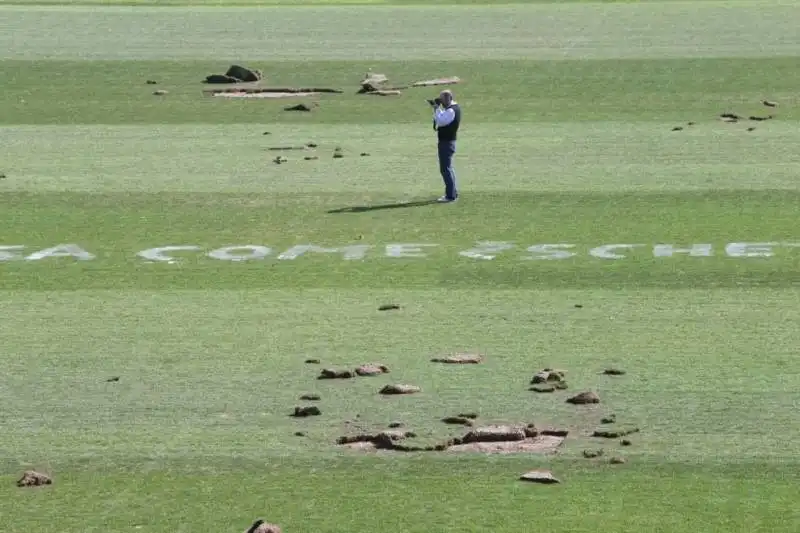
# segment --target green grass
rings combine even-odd
[[[415,532],[546,530],[556,532],[793,532],[799,451],[795,395],[800,379],[792,361],[799,341],[797,188],[799,8],[786,2],[746,2],[534,3],[512,6],[383,5],[371,7],[282,5],[267,9],[115,7],[0,6],[0,68],[5,75],[0,101],[1,246],[0,251],[0,364],[0,514],[9,533],[21,533],[56,524],[62,533],[242,530],[258,516],[281,524],[285,531],[364,532],[389,527]],[[371,430],[401,420],[427,443],[462,433],[438,420],[461,411],[478,411],[481,423],[528,422],[571,430],[556,456],[386,455],[339,450],[332,443],[355,424]],[[400,83],[447,74],[465,79],[455,89],[465,113],[456,162],[463,196],[456,205],[401,205],[441,195],[429,112],[424,103],[437,89],[409,89],[395,99],[356,95],[357,82],[369,67]],[[233,63],[261,68],[271,85],[330,85],[346,93],[324,96],[313,113],[285,113],[286,102],[231,101],[203,96],[201,80]],[[312,356],[335,368],[380,361],[392,369],[387,376],[333,382],[314,379],[321,367],[302,362]],[[570,390],[540,395],[526,389],[534,371],[549,366],[567,369]],[[630,447],[587,436],[612,411],[622,425],[640,427]],[[289,261],[276,256],[301,244],[367,247],[363,260],[313,251]],[[209,252],[238,244],[270,247],[266,259],[239,262],[214,259]],[[55,485],[42,489],[16,489],[15,476],[28,467],[53,472]],[[654,257],[658,244],[711,244],[709,257]],[[573,257],[549,261],[528,259],[530,245],[572,244]],[[434,365],[429,359],[455,350],[485,353],[483,365]],[[322,416],[299,420],[289,416],[302,393],[319,393]],[[564,483],[550,487],[521,484],[518,475],[537,466],[551,469]],[[168,245],[194,245],[170,262],[150,262],[136,253]],[[481,240],[513,243],[490,261],[463,256]],[[728,244],[776,242],[769,257],[734,257]],[[76,244],[92,254],[92,260],[34,255],[58,244]],[[418,395],[383,399],[376,391],[390,381],[421,385]],[[568,393],[595,389],[603,403],[585,409],[564,403]],[[640,244],[615,261],[590,255],[598,245]],[[424,257],[387,257],[387,245],[425,243]],[[290,161],[277,166],[268,147],[311,143],[318,148],[284,153]],[[776,115],[766,122],[721,123],[718,114]],[[431,20],[446,13],[454,18],[439,33],[430,32]],[[606,449],[598,461],[582,458],[583,449]],[[629,371],[618,378],[600,374],[611,365]],[[624,466],[607,464],[613,454],[628,459]],[[399,311],[378,312],[384,303],[401,304]]]

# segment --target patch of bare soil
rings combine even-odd
[[[22,477],[17,482],[17,487],[26,487],[48,485],[52,484],[52,479],[48,475],[31,470],[30,470],[23,473]]]
[[[504,425],[506,426],[485,426],[474,429],[465,435],[462,440],[463,444],[467,444],[477,442],[498,442],[519,441],[523,440],[527,437],[526,430],[532,430],[532,427]]]
[[[262,99],[276,99],[281,98],[304,97],[315,96],[321,94],[317,92],[292,93],[288,92],[267,92],[245,91],[214,91],[210,94],[214,97],[233,98]]]
[[[389,370],[387,366],[380,364],[373,363],[369,363],[360,366],[355,369],[355,373],[359,376],[372,376],[384,374],[389,373]]]
[[[541,435],[537,437],[514,441],[482,442],[475,442],[451,446],[446,449],[450,452],[465,452],[497,454],[526,453],[533,453],[542,454],[553,453],[560,447],[565,438],[552,436]]]
[[[596,393],[589,391],[585,391],[587,392],[582,392],[574,396],[567,399],[566,402],[571,404],[578,405],[595,404],[600,403],[600,398]]]
[[[247,533],[282,533],[281,529],[278,525],[274,524],[266,523],[264,520],[258,519],[244,532]]]
[[[534,482],[544,484],[555,484],[560,482],[551,472],[543,470],[535,470],[526,473],[520,476],[520,480],[530,482]]]
[[[386,395],[398,395],[411,394],[421,392],[421,388],[417,386],[405,384],[389,384],[380,389],[379,394]]]
[[[339,437],[337,445],[359,450],[386,450],[402,452],[424,452],[443,451],[485,453],[552,453],[565,441],[566,431],[562,435],[546,434],[539,434],[533,425],[527,426],[489,426],[470,431],[462,438],[454,438],[432,446],[422,446],[404,443],[405,439],[416,437],[413,432],[399,430]]]
[[[448,356],[441,358],[435,358],[431,359],[431,362],[441,363],[448,364],[477,364],[481,363],[483,359],[481,355],[477,354],[456,354]]]

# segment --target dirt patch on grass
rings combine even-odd
[[[369,363],[360,366],[354,370],[357,376],[374,376],[389,373],[389,368],[385,365],[373,363]]]
[[[321,380],[324,379],[349,379],[355,377],[355,372],[348,370],[339,370],[327,368],[328,369],[323,369],[317,379]]]
[[[401,395],[412,394],[416,393],[421,392],[421,388],[417,386],[406,384],[392,384],[384,386],[381,390],[380,388],[379,394],[386,395]]]
[[[48,485],[52,484],[52,478],[45,474],[31,470],[23,473],[22,477],[16,483],[18,487],[27,487]]]
[[[587,392],[582,392],[574,396],[567,399],[566,402],[572,404],[576,405],[580,405],[595,404],[600,403],[600,398],[596,393],[589,391],[585,391]]]
[[[274,99],[298,97],[303,97],[316,96],[320,94],[319,92],[290,93],[288,92],[267,92],[245,91],[210,91],[212,97],[235,98],[262,99]]]
[[[447,452],[467,452],[496,454],[529,453],[543,454],[554,453],[561,445],[565,439],[561,437],[541,435],[536,437],[513,441],[483,442],[475,442],[451,446],[447,448]]]
[[[440,358],[434,358],[430,361],[433,362],[447,364],[479,364],[483,361],[483,357],[478,354],[456,354]]]
[[[407,441],[418,436],[413,431],[389,430],[372,434],[368,433],[341,437],[335,441],[338,445],[357,450],[383,450],[399,452],[439,452],[450,451],[454,452],[493,453],[509,454],[514,453],[552,453],[565,441],[566,431],[563,436],[539,434],[532,424],[525,426],[487,426],[472,430],[463,437],[447,439],[438,443],[430,443],[426,445]]]
[[[520,476],[520,480],[530,482],[545,484],[550,484],[561,483],[551,472],[543,470],[534,470],[526,473]]]

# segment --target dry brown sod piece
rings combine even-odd
[[[434,362],[448,364],[478,364],[483,361],[483,357],[478,354],[456,354],[440,358],[432,358],[430,362]]]
[[[379,393],[383,395],[398,395],[411,394],[421,392],[421,388],[417,386],[406,384],[389,384],[380,389]]]
[[[18,487],[28,487],[48,485],[52,484],[52,478],[45,474],[31,470],[30,470],[23,473],[22,477],[16,483]]]
[[[374,376],[389,373],[389,369],[386,365],[374,363],[369,363],[360,366],[355,369],[355,373],[359,376]]]
[[[574,396],[567,399],[566,402],[571,404],[578,405],[595,404],[600,403],[600,398],[596,393],[589,391],[585,391],[587,392],[582,392]]]
[[[535,470],[526,473],[520,476],[520,480],[530,482],[545,484],[555,484],[560,482],[551,472],[543,470]]]

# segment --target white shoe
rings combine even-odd
[[[447,196],[442,196],[437,199],[437,202],[442,203],[447,203],[456,201],[456,199],[452,199],[445,197]]]

